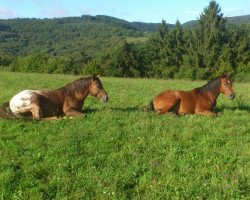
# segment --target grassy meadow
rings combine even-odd
[[[50,121],[13,121],[0,119],[0,199],[93,199],[100,200],[151,199],[249,199],[250,151],[249,135],[250,131],[250,83],[234,83],[234,89],[238,98],[229,100],[221,94],[217,103],[218,116],[212,117],[189,115],[179,117],[159,115],[147,110],[149,102],[156,94],[167,88],[187,90],[203,85],[206,81],[169,80],[110,78],[102,77],[101,81],[109,95],[109,102],[103,104],[91,96],[86,99],[84,108],[87,116],[70,119],[61,119]],[[54,89],[73,81],[80,77],[65,75],[28,74],[5,72],[0,72],[0,103],[7,101],[18,92],[25,89]]]

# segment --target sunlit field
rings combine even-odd
[[[90,95],[86,100],[84,106],[86,116],[69,119],[60,119],[49,121],[29,121],[0,119],[0,199],[114,199],[213,199],[249,199],[250,140],[250,83],[241,84],[235,82],[234,87],[237,98],[229,101],[223,94],[218,98],[216,110],[218,115],[214,117],[192,115],[178,116],[164,116],[148,111],[149,103],[152,98],[161,91],[168,88],[173,89],[189,90],[204,85],[206,81],[168,80],[112,78],[101,77],[104,87],[109,95],[109,102],[103,104]],[[80,76],[36,74],[28,74],[5,72],[0,72],[0,103],[7,101],[18,92],[25,89],[52,89],[60,87],[77,79]]]

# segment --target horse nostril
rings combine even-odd
[[[230,97],[230,99],[234,99],[235,98],[235,94],[231,94]]]
[[[108,100],[108,96],[103,96],[102,100],[104,101],[102,102],[107,102]]]

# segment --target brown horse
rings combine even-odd
[[[10,118],[14,119],[19,118],[29,118],[38,119],[56,116],[56,117],[63,116],[71,117],[74,116],[84,115],[82,109],[84,101],[89,94],[96,97],[104,102],[108,101],[108,96],[99,78],[95,76],[91,77],[81,78],[63,87],[53,90],[25,90],[17,94],[8,102],[6,102],[0,106],[0,116],[4,118]],[[11,113],[7,112],[7,106],[10,109]]]
[[[181,114],[191,114],[212,115],[216,115],[212,111],[216,104],[216,100],[221,92],[230,99],[235,99],[235,94],[232,87],[232,82],[229,75],[223,75],[209,82],[202,87],[196,88],[190,91],[183,91],[167,90],[162,92],[153,98],[151,102],[150,101],[150,106],[151,110],[154,110],[160,114],[170,113]]]

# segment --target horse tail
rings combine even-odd
[[[16,119],[18,118],[11,113],[6,110],[9,106],[9,102],[4,102],[4,103],[0,105],[0,116],[1,118],[10,119]]]
[[[149,105],[149,109],[150,111],[154,111],[155,110],[153,102],[153,100],[151,100]]]

